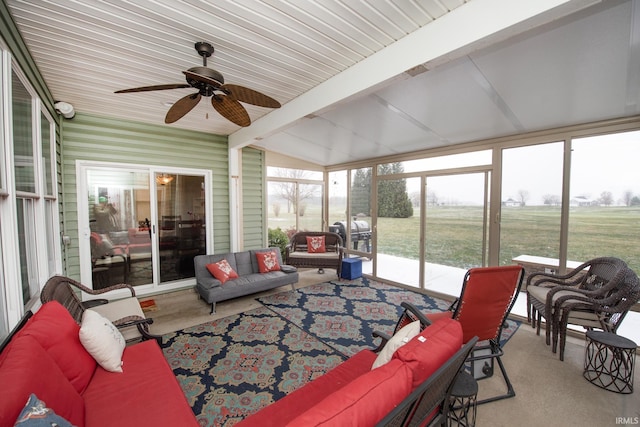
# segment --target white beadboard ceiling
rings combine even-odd
[[[226,82],[249,87],[279,100],[283,106],[276,110],[246,105],[253,125],[242,129],[218,115],[206,99],[173,126],[229,136],[231,147],[241,147],[250,144],[324,166],[530,131],[640,114],[640,0],[337,0],[5,0],[55,100],[70,102],[77,112],[164,125],[167,104],[195,91],[191,88],[114,95],[115,90],[151,85],[185,82],[182,71],[202,64],[193,43],[206,40],[216,48],[207,65],[223,74]]]

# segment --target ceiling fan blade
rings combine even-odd
[[[184,82],[179,84],[169,84],[149,86],[127,89],[115,91],[114,93],[127,93],[140,92],[149,91],[164,90],[182,88],[187,88],[192,87]]]
[[[201,98],[201,96],[197,91],[196,93],[188,95],[180,99],[176,102],[173,105],[169,110],[165,118],[165,124],[173,123],[181,118],[194,108],[197,105]]]
[[[258,106],[272,108],[280,108],[281,104],[276,100],[259,92],[242,86],[231,84],[226,84],[221,86],[221,89],[228,93],[230,97],[236,100]]]
[[[212,105],[217,112],[232,122],[240,126],[245,127],[249,126],[252,123],[245,108],[236,100],[224,95],[214,95],[211,99]]]

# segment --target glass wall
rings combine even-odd
[[[351,217],[349,221],[344,221],[339,224],[337,229],[343,240],[346,248],[354,254],[363,256],[367,256],[372,251],[372,246],[369,241],[372,237],[371,234],[373,230],[372,211],[372,192],[374,191],[372,187],[372,178],[373,168],[369,167],[351,170],[350,179],[350,200],[348,216]]]
[[[584,262],[595,257],[606,256],[619,257],[627,262],[636,272],[640,272],[640,251],[637,246],[640,241],[640,169],[637,164],[640,157],[640,131],[580,138],[572,140],[571,188],[569,216],[568,259]]]
[[[348,191],[347,172],[346,170],[329,172],[327,185],[328,191],[328,215],[327,213],[329,227],[336,224],[337,222],[346,221],[347,215],[347,201]]]
[[[488,195],[487,188],[487,174],[483,173],[465,174],[426,177],[426,186],[425,247],[425,260],[429,265],[426,276],[428,282],[432,276],[439,274],[433,265],[439,265],[467,269],[485,265],[487,224],[486,217]]]
[[[379,180],[377,195],[378,203],[377,228],[377,245],[376,249],[377,261],[377,277],[418,287],[420,286],[420,265],[419,261],[421,256],[420,240],[421,232],[421,199],[420,195],[421,177],[386,180]],[[371,252],[371,248],[363,248],[366,252]]]
[[[269,167],[267,171],[268,176],[267,189],[268,221],[268,229],[273,230],[279,229],[290,236],[297,231],[307,230],[312,231],[323,230],[323,193],[324,185],[322,173],[314,171],[295,169]]]
[[[506,149],[502,151],[502,187],[500,227],[500,265],[511,264],[513,259],[522,255],[544,257],[558,259],[560,255],[560,232],[562,208],[563,158],[564,142],[551,143]]]

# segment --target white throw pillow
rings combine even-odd
[[[420,321],[418,320],[406,325],[397,332],[393,336],[385,345],[378,355],[372,366],[372,370],[383,365],[390,361],[395,351],[420,333]]]
[[[123,372],[122,367],[122,356],[126,343],[122,334],[112,322],[98,313],[92,310],[86,310],[83,315],[82,323],[79,334],[80,340],[84,347],[105,370],[112,372]]]

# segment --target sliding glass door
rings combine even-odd
[[[155,176],[157,199],[157,211],[159,216],[158,229],[158,251],[160,259],[160,282],[164,283],[176,280],[194,277],[194,266],[193,259],[197,254],[206,254],[206,233],[204,184],[204,177],[200,175],[174,174],[161,173],[157,172]]]
[[[488,190],[489,172],[480,172],[451,175],[427,177],[425,190],[424,243],[425,270],[424,275],[425,288],[451,295],[457,295],[465,271],[470,268],[486,265],[488,227],[487,229],[488,203],[489,197]]]
[[[95,290],[118,283],[126,283],[143,288],[152,288],[194,278],[193,258],[197,255],[206,253],[206,191],[207,173],[190,171],[170,172],[142,168],[112,167],[87,165],[79,169],[85,180],[79,186],[79,194],[86,194],[86,205],[79,207],[79,222],[87,221],[84,235],[86,251],[81,250],[82,277],[83,283],[91,283]]]

